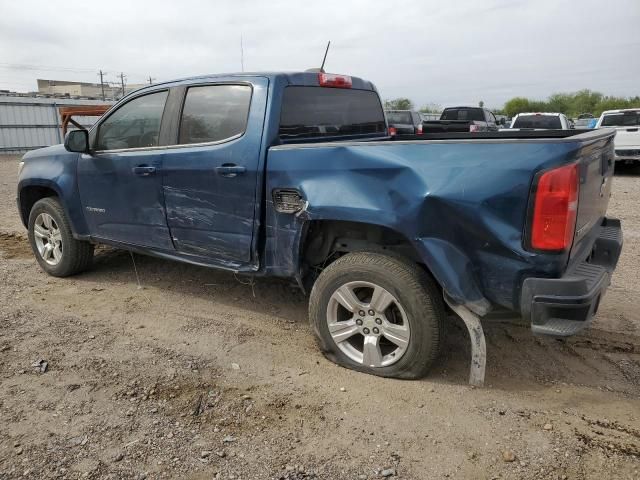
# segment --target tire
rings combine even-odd
[[[319,347],[328,359],[344,367],[379,376],[402,379],[417,379],[425,376],[439,354],[444,335],[444,311],[443,300],[435,283],[429,275],[416,264],[401,257],[386,253],[368,252],[346,254],[327,267],[319,276],[311,291],[309,307],[310,320]],[[384,304],[391,298],[390,306],[385,309]],[[357,307],[353,309],[346,308],[346,304]],[[349,299],[349,291],[355,295]]]
[[[88,242],[76,240],[73,236],[69,221],[58,199],[54,197],[47,197],[36,202],[30,212],[28,226],[28,236],[31,247],[41,268],[50,275],[57,277],[64,277],[73,275],[83,271],[90,267],[93,258],[94,246]],[[52,248],[47,246],[56,245]]]

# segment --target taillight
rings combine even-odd
[[[397,133],[397,131],[395,127],[389,127],[388,130],[389,135],[391,136],[395,136]]]
[[[324,87],[343,88],[352,88],[352,80],[350,76],[336,74],[324,73],[318,73],[318,79],[320,86]]]
[[[469,132],[479,132],[480,130],[480,126],[475,124],[471,124],[469,127]]]
[[[531,247],[538,250],[560,251],[567,249],[571,246],[575,230],[578,202],[579,185],[578,164],[572,164],[545,172],[539,178],[535,193],[534,208],[531,232]]]
[[[423,125],[419,123],[416,129],[416,134],[418,135],[422,135],[423,133]]]

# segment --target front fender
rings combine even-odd
[[[89,234],[83,211],[78,188],[76,176],[78,153],[67,152],[61,144],[29,152],[23,159],[24,165],[19,175],[17,194],[18,205],[22,205],[25,189],[32,187],[39,187],[52,190],[57,195],[70,222],[73,233],[78,236],[85,236]],[[21,208],[20,214],[23,224],[27,225],[28,219],[28,213],[23,213]]]

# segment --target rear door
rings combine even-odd
[[[261,142],[267,97],[268,79],[257,77],[248,82],[222,78],[215,83],[191,85],[184,88],[182,104],[176,124],[175,144],[165,151],[163,162],[163,189],[168,223],[173,243],[177,251],[206,258],[211,262],[223,267],[240,268],[250,263],[256,210],[256,192]]]

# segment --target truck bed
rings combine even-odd
[[[547,139],[566,138],[587,133],[585,130],[577,130],[573,129],[569,130],[510,130],[506,129],[495,132],[426,132],[421,135],[413,135],[401,134],[395,136],[395,140],[453,140],[476,139]]]
[[[532,272],[551,279],[562,276],[570,263],[582,261],[589,254],[606,210],[613,171],[613,131],[609,129],[587,131],[527,131],[424,135],[403,135],[393,138],[285,144],[269,148],[268,161],[267,192],[282,185],[301,185],[300,194],[306,202],[305,218],[312,220],[335,219],[337,211],[340,220],[378,224],[404,235],[426,261],[437,280],[457,303],[478,306],[478,312],[486,301],[513,310],[519,310],[521,283]],[[534,252],[527,248],[525,233],[531,211],[530,194],[535,177],[543,171],[577,161],[581,166],[580,196],[573,249],[562,253]],[[296,238],[299,225],[281,214],[267,219],[267,226],[292,239],[283,246],[268,245],[267,249],[279,258],[286,252],[297,251]]]

